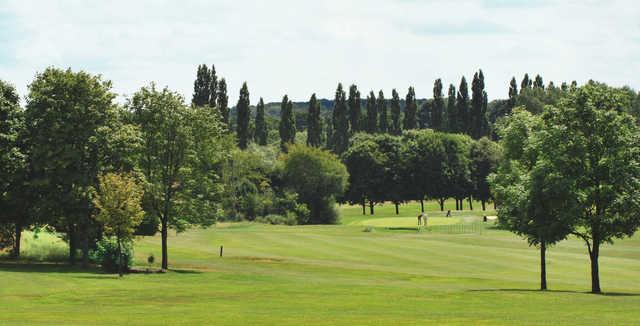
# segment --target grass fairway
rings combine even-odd
[[[548,251],[549,292],[538,292],[538,252],[524,241],[505,231],[486,229],[479,233],[451,234],[439,232],[419,232],[403,226],[419,212],[417,205],[402,206],[399,218],[392,205],[377,207],[378,215],[362,217],[360,207],[342,207],[344,225],[328,226],[272,226],[249,223],[225,224],[206,230],[192,230],[169,239],[170,265],[174,270],[166,274],[133,274],[123,278],[51,264],[24,264],[0,263],[0,324],[91,324],[95,325],[134,324],[297,325],[313,324],[332,325],[416,325],[433,324],[540,325],[544,324],[599,325],[636,325],[640,317],[640,236],[602,248],[601,269],[602,286],[607,295],[594,295],[586,293],[590,288],[588,256],[582,243],[572,238]],[[139,239],[136,244],[136,259],[143,263],[150,252],[160,259],[159,237]],[[436,203],[429,203],[428,208],[435,221],[471,223],[484,213],[462,212],[449,219],[439,218]],[[362,232],[366,225],[380,225],[372,232]],[[218,258],[220,244],[224,246],[225,257]]]

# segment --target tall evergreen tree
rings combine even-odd
[[[347,117],[346,96],[341,83],[339,83],[335,94],[333,116],[333,149],[336,154],[340,154],[347,149],[349,140],[349,122]]]
[[[544,89],[544,83],[542,77],[538,74],[537,76],[536,74],[533,84],[533,88],[540,89]]]
[[[392,90],[391,109],[391,133],[395,135],[400,135],[402,130],[401,121],[401,111],[399,95],[395,89]]]
[[[217,98],[218,82],[215,67],[213,64],[210,71],[209,96],[208,103],[210,107],[215,107],[217,104]]]
[[[481,119],[480,130],[480,137],[488,136],[490,134],[490,130],[489,123],[487,116],[488,104],[488,96],[486,92],[487,91],[483,91],[483,103],[481,113],[482,121]]]
[[[209,104],[210,92],[210,88],[211,76],[208,67],[203,64],[198,66],[197,71],[196,79],[194,82],[194,90],[192,100],[192,105],[197,106],[203,106]]]
[[[265,120],[264,103],[262,97],[261,97],[258,104],[256,108],[255,125],[255,140],[258,144],[263,146],[267,144],[267,138],[268,134],[267,125]]]
[[[518,93],[517,83],[515,77],[512,77],[509,88],[509,106],[510,108],[514,108],[516,103],[516,100]]]
[[[310,98],[307,119],[307,146],[320,147],[321,145],[321,132],[322,134],[321,126],[320,107],[319,103],[316,98],[315,92]]]
[[[333,134],[333,118],[332,116],[328,116],[324,118],[323,122],[323,126],[325,126],[324,130],[325,138],[325,146],[327,149],[331,149],[334,147],[333,142],[334,141]]]
[[[378,131],[381,133],[386,133],[389,131],[388,118],[386,101],[384,97],[384,94],[382,90],[380,90],[378,95],[377,102],[377,110],[379,117],[379,124]]]
[[[360,93],[356,85],[351,85],[349,89],[348,106],[349,104],[349,118],[351,134],[360,131],[360,122],[361,104]]]
[[[284,95],[281,105],[281,114],[280,119],[279,132],[281,140],[281,149],[285,152],[287,149],[287,145],[295,143],[295,138],[296,130],[295,119],[292,104],[287,95]]]
[[[367,103],[366,107],[367,109],[367,116],[366,133],[375,133],[377,130],[377,105],[375,95],[373,91],[370,91],[369,95],[367,98]]]
[[[417,125],[417,105],[415,95],[415,91],[413,87],[409,87],[408,94],[407,92],[405,103],[405,114],[403,124],[404,130],[416,129]]]
[[[484,88],[484,77],[481,69],[479,72],[474,74],[472,85],[472,91],[471,110],[469,116],[470,126],[469,130],[471,136],[475,139],[479,139],[482,135],[482,130],[484,122],[483,108],[485,95]]]
[[[531,88],[532,84],[532,80],[529,77],[528,73],[525,73],[525,74],[521,83],[521,86],[520,93],[524,92],[527,89]]]
[[[441,79],[437,79],[434,83],[433,92],[433,106],[431,112],[431,120],[432,128],[438,131],[442,131],[444,126],[443,123],[444,106],[443,91],[443,87]]]
[[[447,122],[445,130],[452,133],[459,132],[459,117],[458,110],[456,106],[456,89],[454,85],[450,84],[448,91],[448,95],[446,112]]]
[[[465,77],[463,76],[460,83],[456,100],[457,112],[459,116],[459,128],[458,132],[470,134],[470,128],[471,122],[470,115],[469,102],[468,85]]]
[[[217,108],[220,114],[225,127],[228,129],[230,128],[229,121],[228,95],[227,94],[227,86],[225,78],[221,78],[218,84],[217,103]]]
[[[239,99],[236,107],[237,111],[237,120],[236,129],[237,135],[238,145],[240,149],[246,149],[248,144],[249,138],[250,107],[249,91],[246,82],[244,82],[240,91]]]

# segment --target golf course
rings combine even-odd
[[[113,274],[104,274],[98,269],[85,270],[54,261],[66,259],[66,244],[52,235],[24,233],[22,261],[1,260],[0,265],[0,324],[112,325],[125,324],[298,325],[310,324],[333,325],[422,325],[429,324],[530,325],[553,324],[596,325],[634,325],[640,316],[640,238],[636,236],[602,248],[601,271],[603,295],[590,294],[589,261],[583,242],[571,238],[551,248],[547,255],[549,291],[539,291],[539,258],[537,250],[512,233],[498,229],[491,223],[482,223],[482,215],[495,215],[494,211],[457,211],[447,219],[434,202],[428,202],[425,207],[429,218],[427,228],[417,229],[416,215],[421,211],[418,203],[402,205],[397,216],[393,205],[376,206],[375,215],[363,215],[359,206],[340,206],[341,225],[278,226],[246,222],[218,224],[206,229],[192,229],[181,234],[170,233],[169,271],[165,273],[134,273],[121,278]],[[160,237],[138,237],[135,241],[135,269],[158,268],[157,260],[150,267],[146,258],[152,254],[159,257]],[[220,246],[225,248],[220,258]]]

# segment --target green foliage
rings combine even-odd
[[[470,134],[474,139],[478,139],[486,135],[488,131],[486,119],[486,93],[484,90],[484,76],[481,70],[475,74],[472,83],[472,94],[470,115],[469,119],[470,123],[469,128]]]
[[[297,219],[295,215],[291,214],[284,216],[276,214],[270,214],[263,217],[258,217],[255,221],[259,223],[269,224],[276,225],[287,225],[291,226],[293,225],[297,225]]]
[[[267,145],[268,133],[268,127],[265,118],[264,103],[262,97],[261,97],[257,106],[256,105],[255,128],[255,142],[259,145],[263,145],[261,146]]]
[[[104,233],[108,236],[112,236],[116,238],[118,242],[122,243],[131,242],[135,228],[141,223],[144,215],[141,205],[143,193],[142,187],[136,179],[137,176],[114,173],[106,173],[98,176],[99,183],[98,188],[93,200],[97,213],[94,217],[103,227]]]
[[[133,246],[131,242],[124,243],[120,247],[116,238],[110,238],[106,237],[98,241],[95,248],[90,252],[90,258],[93,263],[100,265],[103,270],[108,273],[116,273],[120,271],[128,271],[133,264]]]
[[[449,84],[448,94],[446,112],[446,126],[445,130],[448,132],[460,132],[460,116],[458,112],[458,109],[456,105],[456,90],[454,84]]]
[[[217,97],[217,104],[216,106],[219,113],[222,121],[227,129],[230,129],[229,110],[228,103],[227,86],[225,78],[220,78],[222,79],[218,82]]]
[[[496,172],[501,158],[501,149],[499,145],[485,137],[484,137],[472,143],[470,152],[471,166],[471,178],[473,186],[473,197],[477,200],[484,202],[491,200],[492,196],[487,178],[492,173]]]
[[[296,127],[294,113],[292,109],[292,102],[289,100],[287,95],[285,95],[281,103],[281,112],[279,130],[281,148],[284,152],[288,145],[295,143]]]
[[[249,141],[249,130],[250,114],[250,101],[248,88],[246,82],[244,82],[240,91],[240,96],[236,107],[237,113],[237,133],[238,147],[241,149],[246,149]]]
[[[209,104],[210,99],[211,95],[211,78],[212,76],[208,68],[205,64],[203,64],[198,66],[197,71],[196,78],[194,82],[194,90],[192,98],[192,105],[197,106],[203,106]]]
[[[367,97],[366,112],[367,113],[366,118],[366,132],[372,134],[377,132],[378,126],[378,116],[376,99],[375,95],[372,90]]]
[[[466,80],[464,76],[463,76],[460,83],[456,99],[456,107],[457,111],[458,119],[457,123],[458,127],[455,132],[470,134],[471,124],[471,117],[469,103],[468,85]]]
[[[347,185],[348,174],[345,166],[332,153],[315,148],[299,145],[289,147],[289,152],[282,156],[281,160],[283,165],[282,170],[283,179],[287,188],[294,190],[302,203],[306,204],[310,212],[309,224],[327,224],[336,223],[337,217],[333,206],[336,197],[342,195]]]

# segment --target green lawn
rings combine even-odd
[[[602,286],[607,295],[594,295],[586,293],[590,288],[588,258],[582,242],[571,239],[551,249],[548,255],[549,285],[552,291],[538,292],[538,252],[513,234],[488,227],[479,232],[447,233],[435,225],[429,230],[415,230],[419,205],[403,205],[397,218],[392,204],[376,208],[376,215],[361,216],[361,207],[340,207],[345,225],[327,226],[272,226],[249,223],[224,224],[205,230],[193,230],[170,238],[170,264],[174,270],[166,274],[135,274],[119,279],[114,276],[52,264],[26,264],[0,263],[0,324],[141,324],[290,325],[323,324],[362,325],[484,324],[489,325],[591,324],[636,325],[640,316],[640,237],[620,241],[602,249],[601,270]],[[426,205],[433,222],[477,225],[481,215],[494,215],[494,211],[454,213],[454,218],[443,218],[434,202]],[[136,260],[142,263],[151,252],[160,260],[159,237],[138,239],[136,246]],[[220,245],[224,245],[224,258],[218,257]],[[369,225],[377,226],[372,232],[362,232]],[[48,244],[58,250],[60,244]]]

